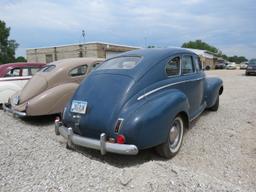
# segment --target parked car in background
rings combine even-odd
[[[247,68],[248,64],[246,61],[245,63],[241,63],[240,65],[240,69],[243,70]]]
[[[248,64],[248,68],[247,66],[245,74],[247,75],[256,74],[256,59],[251,59]]]
[[[130,155],[136,155],[139,150],[155,147],[160,155],[167,158],[173,157],[179,150],[181,146],[185,129],[189,127],[192,120],[196,118],[207,108],[217,112],[219,104],[219,96],[223,91],[223,87],[222,80],[216,77],[206,78],[199,57],[195,54],[185,49],[172,49],[144,49],[127,52],[103,62],[101,66],[91,73],[85,81],[83,81],[71,99],[65,107],[62,120],[56,119],[55,124],[55,131],[57,135],[61,135],[67,139],[67,147],[71,148],[75,145],[96,149],[101,151],[101,155],[107,152]]]
[[[64,107],[80,83],[92,69],[97,67],[103,60],[98,58],[74,58],[72,59],[66,59],[53,62],[48,64],[37,73],[33,77],[25,86],[23,90],[19,91],[10,98],[8,103],[4,104],[3,107],[5,111],[9,112],[21,117],[28,116],[35,116],[44,115],[55,114],[63,112]]]
[[[226,69],[232,70],[237,69],[236,63],[232,62],[233,63],[229,63],[226,67]]]
[[[9,97],[19,90],[21,90],[29,79],[41,68],[46,64],[40,63],[11,63],[9,64],[4,64],[0,65],[0,104],[7,102]]]
[[[226,64],[224,63],[218,63],[215,65],[215,69],[225,69],[226,68]]]

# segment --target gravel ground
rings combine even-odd
[[[54,117],[44,117],[25,120],[16,119],[0,111],[0,191],[102,191],[256,191],[256,83],[256,76],[243,76],[244,71],[237,70],[231,71],[221,70],[207,72],[209,76],[220,76],[224,82],[224,92],[220,99],[220,107],[218,112],[205,112],[196,120],[192,124],[192,128],[186,132],[182,148],[178,155],[169,161],[158,157],[153,150],[142,151],[139,155],[130,157],[110,154],[102,156],[96,151],[79,148],[76,152],[65,149],[65,142],[63,138],[55,136],[53,122]]]

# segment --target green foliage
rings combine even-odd
[[[197,49],[206,50],[213,53],[218,57],[222,57],[225,60],[232,62],[238,63],[238,64],[242,62],[249,61],[243,56],[236,56],[228,57],[228,56],[224,54],[217,48],[213,46],[208,44],[209,43],[204,42],[201,40],[197,40],[195,41],[191,41],[184,43],[183,43],[182,47],[184,48],[188,48]]]
[[[16,62],[26,62],[28,61],[24,58],[26,57],[20,56],[16,58],[15,61]]]
[[[10,40],[8,39],[10,34],[10,28],[6,26],[5,22],[0,20],[0,64],[6,63],[15,62],[15,50],[17,49],[18,45],[15,40]]]
[[[185,48],[190,48],[197,49],[206,50],[213,53],[218,54],[220,54],[220,51],[215,47],[210,45],[205,42],[204,42],[201,40],[198,40],[194,41],[190,41],[186,43],[183,43],[182,47]]]
[[[228,61],[233,62],[240,64],[240,63],[248,61],[248,59],[247,59],[243,56],[231,56],[233,57],[228,57]]]

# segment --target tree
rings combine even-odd
[[[15,50],[17,49],[18,45],[15,40],[10,40],[8,39],[10,34],[10,27],[6,27],[6,23],[5,22],[0,20],[0,64],[14,62],[15,60]]]
[[[16,62],[27,62],[27,60],[22,56],[20,56],[16,58],[15,61]]]
[[[216,48],[217,47],[212,46],[207,43],[202,41],[203,40],[197,40],[195,41],[191,41],[184,43],[183,43],[182,47],[185,48],[190,48],[197,49],[206,50],[213,53],[217,54],[221,54],[221,51]]]

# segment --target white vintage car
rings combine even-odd
[[[11,64],[6,64],[0,65],[0,104],[2,104],[6,102],[8,102],[9,97],[13,95],[15,93],[23,88],[27,82],[32,76],[34,74],[41,68],[46,64],[32,63],[13,63]]]

